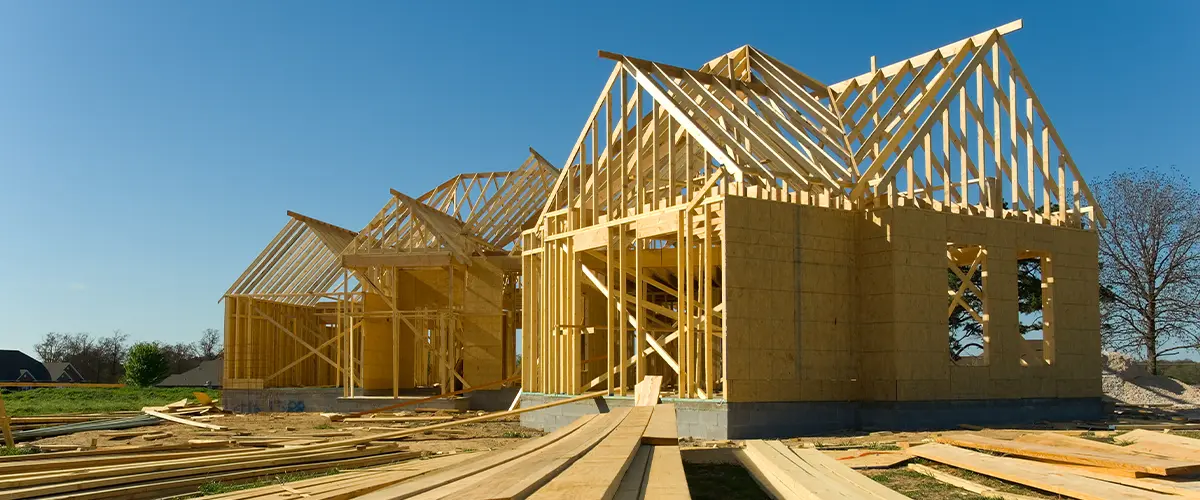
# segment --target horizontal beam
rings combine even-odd
[[[341,257],[343,267],[361,268],[379,266],[388,266],[418,268],[423,267],[444,267],[450,265],[453,259],[449,252],[425,252],[423,253],[411,253],[407,254],[401,253],[383,254],[345,255]]]

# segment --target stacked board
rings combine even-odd
[[[656,405],[617,409],[600,415],[587,415],[556,431],[507,450],[440,457],[243,491],[211,498],[247,500],[298,498],[331,500],[352,498],[373,499],[571,499],[690,499],[678,445],[674,405]]]

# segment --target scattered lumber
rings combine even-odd
[[[160,432],[156,433],[148,434],[142,436],[143,439],[147,441],[151,441],[168,438],[174,436],[174,434],[170,432]]]
[[[935,438],[938,442],[957,446],[1018,456],[1067,463],[1143,472],[1161,476],[1194,474],[1200,471],[1200,461],[1184,461],[1157,456],[1131,453],[1116,453],[1088,448],[1080,448],[1001,440],[977,435],[965,434],[949,434]]]
[[[1110,500],[1116,498],[1127,500],[1166,500],[1175,497],[1130,487],[1077,474],[1065,468],[1057,468],[1052,465],[1013,458],[993,456],[939,443],[931,443],[909,448],[909,453],[918,457],[1053,493],[1083,500]]]
[[[612,498],[629,499],[681,499],[690,498],[678,447],[673,445],[643,445],[645,432],[659,407],[619,408],[607,413],[585,416],[545,436],[524,442],[510,450],[489,453],[452,467],[447,467],[381,488],[361,497],[367,499],[417,498],[422,499],[472,499],[513,498],[548,499]],[[313,494],[310,498],[345,498]]]
[[[192,488],[215,477],[224,475],[242,478],[256,477],[264,469],[276,470],[312,466],[327,468],[329,463],[364,458],[385,458],[389,461],[404,460],[420,457],[421,453],[409,452],[394,445],[379,446],[344,446],[313,452],[297,448],[209,453],[205,456],[151,460],[139,460],[128,463],[65,469],[58,468],[44,471],[0,476],[0,498],[17,499],[62,495],[66,498],[131,498],[149,494],[155,497],[168,495],[164,488],[180,488],[187,484]],[[137,485],[135,489],[125,487]]]
[[[142,411],[148,415],[173,422],[191,426],[214,430],[227,430],[228,428],[223,426],[201,422],[183,418],[165,413],[156,408],[146,407]]]
[[[984,497],[1005,500],[1037,500],[1037,498],[1029,496],[1011,493],[1006,492],[985,486],[978,483],[946,473],[933,468],[917,464],[908,464],[908,469],[933,478],[956,487],[972,492]]]
[[[740,459],[757,482],[776,497],[784,500],[818,498],[856,498],[897,500],[907,498],[825,455],[822,451],[814,449],[792,449],[777,441],[749,440],[738,454]]]

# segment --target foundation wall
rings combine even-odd
[[[436,391],[410,392],[416,395],[394,399],[389,397],[359,398],[342,398],[342,389],[330,387],[318,388],[226,389],[222,391],[222,404],[224,409],[238,413],[283,412],[352,412],[372,410],[401,402],[436,394]],[[467,397],[445,398],[414,405],[410,408],[429,408],[492,411],[506,410],[516,395],[516,387],[497,390],[481,390],[471,393]]]

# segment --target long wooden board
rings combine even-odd
[[[800,466],[765,441],[752,440],[745,443],[745,447],[738,455],[742,462],[758,483],[775,497],[784,500],[799,500],[817,498],[855,498],[853,490],[814,473],[812,470]]]
[[[677,446],[679,442],[675,404],[660,404],[653,406],[653,413],[642,437],[642,444]]]
[[[842,483],[851,485],[859,490],[858,493],[864,493],[870,498],[876,498],[886,500],[906,500],[906,497],[859,473],[829,457],[817,449],[791,449],[778,442],[773,442],[769,444],[777,448],[780,452],[799,465],[813,469],[818,473]],[[796,459],[784,452],[789,450]]]
[[[143,412],[161,419],[186,425],[214,430],[227,430],[228,428],[223,426],[196,421],[179,417],[161,412],[148,407],[143,409]]]
[[[653,407],[633,407],[620,425],[593,449],[529,496],[530,500],[577,500],[587,498],[611,498],[615,493],[625,472],[641,444],[641,438],[653,411]]]
[[[1138,471],[1159,475],[1184,475],[1200,472],[1200,462],[1169,459],[1151,455],[1122,454],[1092,450],[1013,441],[1007,441],[970,434],[949,434],[935,438],[938,442],[957,446],[1018,456],[1100,467]]]
[[[639,500],[643,498],[644,483],[647,478],[647,473],[650,457],[653,453],[654,447],[647,445],[642,445],[639,449],[622,478],[621,482],[615,495],[613,500]]]
[[[411,481],[407,481],[363,496],[362,500],[377,500],[410,498],[450,483],[510,462],[568,437],[599,415],[584,415],[570,424],[542,437],[527,442],[510,450],[493,453],[474,461]]]
[[[656,500],[687,500],[692,497],[687,483],[682,460],[678,446],[653,446],[640,498]]]
[[[909,453],[918,457],[1038,489],[1082,500],[1169,500],[1175,497],[1138,489],[1087,477],[1039,463],[1017,459],[993,456],[944,444],[931,443],[909,448]]]
[[[1123,448],[1131,450],[1161,455],[1183,460],[1200,460],[1200,440],[1171,434],[1140,429],[1119,436],[1115,439],[1133,443]]]
[[[570,436],[543,448],[485,472],[477,474],[418,496],[413,500],[425,500],[463,498],[522,498],[548,481],[588,452],[620,426],[629,413],[629,408],[619,408],[596,417]]]

